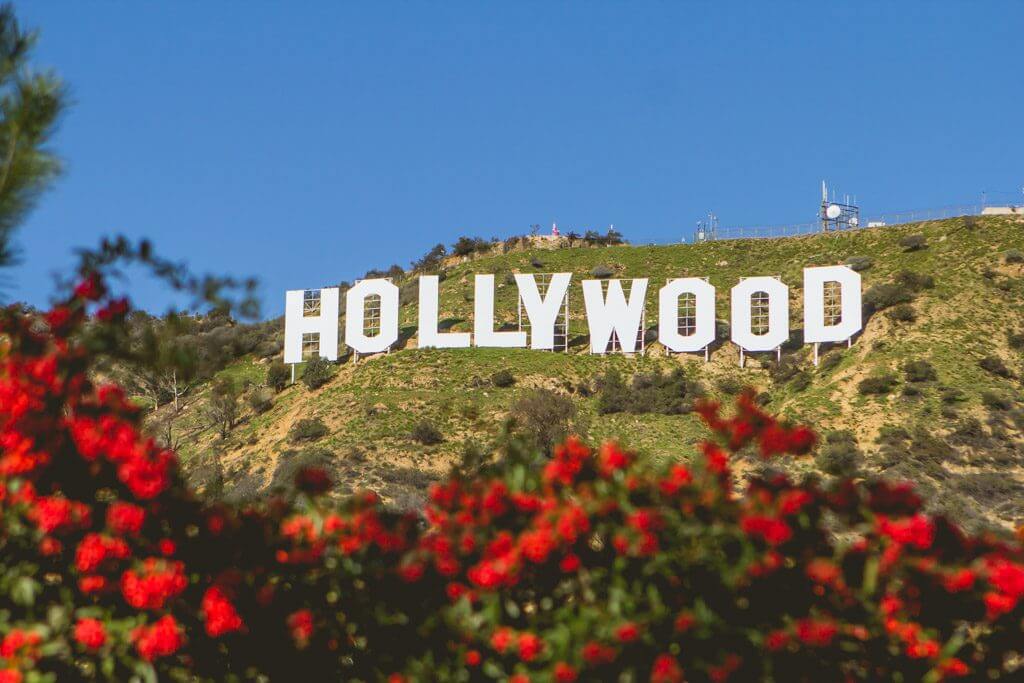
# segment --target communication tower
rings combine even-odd
[[[819,210],[819,217],[821,224],[822,232],[828,232],[852,229],[858,228],[860,223],[859,212],[855,197],[851,202],[849,195],[844,196],[843,201],[837,201],[834,189],[830,198],[826,182],[822,180],[822,191],[821,204]]]

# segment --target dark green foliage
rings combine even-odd
[[[600,279],[608,278],[614,275],[614,270],[610,267],[606,265],[596,265],[591,271],[591,276]]]
[[[916,312],[912,304],[907,303],[899,304],[888,311],[888,315],[892,320],[900,322],[912,322],[916,321]]]
[[[290,431],[290,437],[292,441],[312,441],[317,440],[327,435],[328,431],[327,427],[319,417],[301,419],[295,423]]]
[[[456,256],[467,256],[476,253],[485,253],[491,250],[492,244],[490,241],[477,237],[473,238],[464,236],[458,238],[452,249],[452,254]]]
[[[935,284],[933,275],[923,274],[908,270],[901,270],[894,276],[893,280],[895,284],[905,287],[915,293],[928,289],[932,289]]]
[[[927,245],[927,241],[924,235],[920,234],[914,234],[905,236],[899,240],[899,245],[907,251],[916,251],[922,249]]]
[[[491,381],[494,386],[500,388],[506,388],[512,386],[515,382],[515,378],[512,372],[507,369],[496,371],[491,377]]]
[[[531,257],[531,266],[536,269],[540,269],[544,267],[544,263],[537,257]]]
[[[895,376],[887,374],[869,377],[864,379],[859,382],[857,387],[859,393],[870,395],[883,395],[891,392],[898,382]]]
[[[984,391],[981,395],[982,404],[991,409],[996,410],[1008,410],[1012,407],[1013,403],[1012,399],[1007,395],[999,392],[991,391]]]
[[[232,381],[224,379],[219,379],[212,385],[205,412],[208,425],[217,429],[222,438],[226,437],[237,421],[240,409],[239,402],[240,392]]]
[[[287,365],[280,361],[273,361],[269,366],[267,370],[267,386],[278,392],[284,389],[290,380],[291,376],[291,370]]]
[[[319,388],[325,384],[331,377],[331,363],[322,357],[317,357],[307,362],[303,370],[302,381],[311,391]]]
[[[1007,264],[1011,264],[1024,263],[1024,251],[1017,249],[1010,249],[1004,253],[1004,259]]]
[[[444,438],[441,432],[433,423],[428,420],[422,420],[413,427],[410,437],[415,441],[424,445],[434,445],[442,442]]]
[[[961,389],[953,387],[945,387],[941,390],[940,397],[943,403],[950,404],[964,401],[966,399],[966,395]]]
[[[721,392],[728,395],[737,395],[744,389],[744,383],[737,378],[730,376],[725,376],[715,380],[715,387]]]
[[[857,272],[862,272],[871,268],[874,262],[870,257],[864,256],[851,256],[845,262],[848,267]]]
[[[524,436],[545,453],[549,453],[554,447],[572,433],[583,431],[576,422],[577,412],[575,404],[569,396],[545,389],[531,389],[518,398],[512,405],[509,414],[510,422],[517,433]]]
[[[954,431],[957,436],[971,438],[978,438],[984,436],[984,430],[982,424],[977,418],[971,417],[967,417],[960,421],[956,426]]]
[[[411,263],[411,271],[426,272],[436,271],[441,265],[445,256],[447,255],[447,250],[443,244],[437,244],[420,259]]]
[[[802,370],[793,376],[789,383],[789,387],[796,392],[801,392],[809,388],[812,382],[812,376],[809,372]]]
[[[682,369],[676,369],[669,373],[655,372],[634,374],[630,384],[626,384],[617,370],[612,369],[598,380],[598,412],[605,414],[621,412],[636,414],[656,413],[669,415],[686,413],[692,408],[692,399],[702,393],[699,386],[689,380]]]
[[[1013,374],[1001,358],[994,356],[988,356],[977,362],[980,367],[988,372],[1003,378],[1011,378]]]
[[[262,388],[257,388],[248,395],[247,400],[250,407],[255,413],[260,414],[269,410],[273,404],[273,393],[270,389]]]
[[[899,304],[908,303],[913,300],[913,292],[903,286],[891,283],[880,283],[872,286],[865,291],[863,298],[863,305],[868,313],[883,310]]]
[[[67,102],[66,92],[60,80],[50,73],[32,69],[28,62],[35,43],[35,34],[21,30],[11,5],[5,4],[0,9],[0,94],[2,101],[0,108],[0,147],[3,151],[2,168],[0,175],[0,266],[8,266],[15,262],[16,250],[12,244],[13,234],[35,206],[40,195],[50,187],[61,171],[61,163],[48,147]]]
[[[308,468],[320,468],[330,471],[335,458],[330,451],[320,448],[308,448],[301,450],[288,450],[280,454],[269,487],[270,491],[290,492],[294,491],[296,476],[300,470]]]
[[[826,442],[815,458],[815,463],[819,470],[831,475],[845,477],[854,475],[861,466],[863,456],[857,445],[855,437],[849,431],[833,431],[826,434]]]
[[[937,374],[934,367],[928,361],[922,360],[907,361],[904,365],[904,371],[905,379],[909,382],[920,382],[933,381],[937,379]]]
[[[1013,331],[1007,333],[1008,346],[1015,350],[1024,350],[1024,332],[1011,332]]]
[[[819,360],[819,369],[824,372],[830,371],[838,367],[841,363],[844,355],[838,351],[835,352],[829,353]]]

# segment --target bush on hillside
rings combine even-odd
[[[303,370],[302,379],[303,383],[311,390],[316,390],[328,382],[331,376],[331,363],[327,360],[319,356],[306,363]]]
[[[494,386],[500,388],[506,388],[511,386],[516,382],[515,377],[511,371],[507,369],[503,369],[494,373],[491,378],[491,381]]]
[[[857,386],[858,392],[862,394],[871,395],[882,395],[890,393],[898,383],[896,377],[887,373],[885,374],[868,377],[860,381]]]
[[[435,445],[441,443],[444,439],[443,435],[439,429],[430,421],[425,419],[416,423],[411,432],[410,437],[415,441],[423,445]]]
[[[1010,249],[1004,253],[1004,261],[1008,264],[1015,264],[1024,263],[1024,251],[1017,249]]]
[[[624,412],[635,414],[645,414],[654,413],[670,415],[689,412],[694,399],[702,395],[703,391],[697,384],[689,380],[683,370],[678,368],[668,373],[663,373],[659,370],[634,375],[628,385],[616,369],[611,369],[597,379],[598,399],[598,413],[605,414]]]
[[[891,283],[880,283],[870,287],[864,292],[863,299],[864,308],[870,313],[883,310],[899,304],[909,303],[914,297],[913,292],[904,286]]]
[[[222,378],[215,381],[211,387],[210,394],[203,412],[208,425],[217,430],[221,438],[226,438],[237,422],[240,415],[240,392],[236,384],[229,379]]]
[[[904,303],[903,304],[899,304],[890,309],[887,314],[892,320],[899,322],[915,322],[917,317],[914,307],[910,304]]]
[[[536,269],[540,269],[544,268],[544,262],[539,259],[539,258],[535,256],[531,258],[530,263],[532,267]]]
[[[1007,334],[1007,342],[1011,349],[1018,350],[1024,350],[1024,332],[1017,332],[1009,331]]]
[[[0,330],[8,342],[0,386],[0,432],[5,444],[33,444],[0,452],[3,607],[0,616],[5,681],[182,680],[541,681],[726,681],[1019,679],[1019,646],[1024,638],[1024,549],[1014,541],[965,534],[949,519],[928,514],[911,486],[878,481],[795,482],[778,473],[751,477],[744,491],[735,490],[732,463],[739,453],[755,453],[767,463],[810,452],[816,439],[808,428],[779,423],[744,394],[732,416],[708,402],[697,406],[712,435],[688,459],[656,464],[608,443],[596,451],[571,438],[547,454],[514,450],[476,475],[450,478],[433,487],[423,515],[390,513],[373,493],[330,502],[326,457],[308,456],[319,467],[298,467],[287,495],[245,505],[205,504],[183,485],[175,456],[141,433],[141,413],[117,386],[94,386],[95,365],[81,336],[88,308],[103,307],[106,327],[121,323],[89,281],[47,315],[47,327],[10,308],[0,315]],[[988,474],[965,481],[965,492],[996,501],[1021,498],[1020,484]],[[296,458],[284,453],[278,470]]]
[[[439,270],[447,253],[446,247],[442,244],[437,244],[423,256],[419,259],[411,263],[410,270],[415,272],[426,273],[435,272]]]
[[[268,367],[266,385],[277,392],[282,391],[291,379],[291,370],[286,364],[280,361],[272,361]]]
[[[591,271],[591,276],[598,279],[604,279],[612,277],[616,272],[610,267],[606,265],[596,265]]]
[[[452,255],[463,257],[478,253],[485,253],[491,250],[492,244],[490,241],[477,237],[473,238],[464,236],[458,238],[452,249]]]
[[[874,263],[873,259],[867,256],[850,256],[845,262],[846,265],[856,272],[862,272],[871,268]]]
[[[932,289],[935,285],[934,277],[931,275],[918,273],[914,271],[904,269],[896,273],[893,278],[895,284],[902,286],[915,293],[928,289]]]
[[[937,374],[933,365],[926,360],[915,360],[906,362],[903,367],[905,378],[908,382],[922,382],[933,381],[937,379]]]
[[[858,472],[862,462],[863,456],[852,433],[845,431],[840,432],[831,432],[826,435],[826,442],[819,452],[815,457],[815,464],[819,470],[831,475],[839,477],[852,477]]]
[[[982,392],[981,397],[982,404],[990,409],[1006,411],[1011,409],[1013,405],[1013,399],[1005,393],[990,390]]]
[[[555,445],[566,438],[572,433],[582,431],[576,426],[577,410],[575,404],[570,397],[547,389],[531,389],[516,399],[510,408],[509,417],[516,432],[525,437],[538,449],[544,453],[549,453]]]
[[[300,419],[292,427],[289,434],[292,441],[298,442],[303,441],[314,441],[320,439],[328,434],[328,429],[321,419],[317,417]]]
[[[261,414],[269,410],[273,405],[274,394],[269,388],[255,388],[247,397],[247,403],[254,413]]]
[[[1005,378],[1010,378],[1014,375],[1002,359],[996,356],[987,356],[978,361],[978,365],[986,371],[997,376]]]
[[[899,245],[907,251],[915,251],[923,249],[927,245],[927,241],[924,235],[920,234],[915,234],[902,237],[899,241]]]

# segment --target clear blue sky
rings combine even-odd
[[[54,144],[67,162],[67,173],[18,235],[25,263],[9,274],[8,296],[45,304],[52,292],[52,273],[70,263],[73,249],[114,233],[151,238],[164,256],[185,260],[196,270],[259,276],[265,316],[281,313],[285,290],[326,285],[396,262],[404,266],[438,242],[450,243],[461,234],[502,237],[555,221],[564,228],[616,227],[635,240],[689,237],[696,220],[713,208],[727,225],[813,221],[822,177],[858,197],[865,213],[975,201],[983,190],[1014,190],[1024,184],[1024,53],[1021,49],[1024,2],[675,3],[473,3],[17,2],[21,21],[42,31],[36,62],[53,68],[67,80],[75,101]],[[161,311],[170,301],[162,286],[134,279],[134,300]]]

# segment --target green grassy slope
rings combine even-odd
[[[516,319],[516,291],[511,272],[573,272],[570,294],[572,350],[568,353],[491,349],[415,350],[415,289],[406,283],[401,325],[404,349],[341,366],[331,383],[312,393],[300,384],[282,391],[267,414],[246,416],[228,439],[222,441],[201,427],[202,393],[180,418],[183,456],[198,479],[209,478],[214,463],[224,471],[224,492],[241,496],[258,494],[297,451],[314,449],[336,469],[344,487],[370,486],[397,501],[415,494],[429,478],[436,477],[468,447],[488,449],[500,435],[505,414],[513,399],[536,386],[571,395],[593,440],[615,437],[651,459],[686,457],[703,432],[694,415],[619,414],[597,416],[597,399],[578,389],[613,366],[625,375],[681,367],[711,394],[726,399],[738,382],[763,390],[769,410],[812,422],[819,430],[849,429],[864,453],[863,470],[916,479],[948,509],[962,516],[1006,525],[1024,519],[1022,383],[1024,355],[1009,343],[1008,333],[1024,331],[1024,268],[1005,259],[1007,250],[1024,248],[1024,222],[1002,217],[984,217],[804,237],[656,247],[586,247],[527,250],[451,264],[441,285],[440,317],[456,331],[472,329],[473,273],[495,273],[497,318],[512,324]],[[797,374],[770,371],[767,355],[755,356],[746,369],[739,369],[737,349],[729,343],[717,345],[708,364],[697,355],[671,356],[654,343],[646,355],[597,357],[586,353],[582,292],[578,284],[597,266],[609,266],[619,278],[648,277],[647,326],[657,326],[656,289],[671,277],[707,276],[717,289],[717,318],[727,321],[729,289],[743,276],[778,275],[790,287],[792,327],[800,328],[803,267],[841,263],[852,256],[869,257],[874,265],[862,272],[865,291],[907,270],[934,277],[934,286],[916,294],[914,321],[898,321],[884,311],[871,316],[853,347],[828,349],[821,367],[812,366],[809,346],[796,345],[784,355]],[[314,444],[294,445],[287,436],[295,420],[319,416],[330,431]],[[888,395],[864,395],[856,389],[862,378],[890,373],[899,381]],[[414,424],[430,420],[445,436],[438,445],[423,446],[408,438]],[[927,360],[936,369],[936,380],[907,383],[902,366],[909,360]],[[265,367],[246,361],[224,372],[259,383]],[[1001,358],[1013,376],[1002,377],[978,366],[986,355]],[[517,380],[512,388],[496,389],[488,379],[498,369],[509,369]],[[927,237],[926,248],[909,252],[898,244],[905,235],[920,233]],[[817,469],[813,458],[789,466],[798,473]]]

